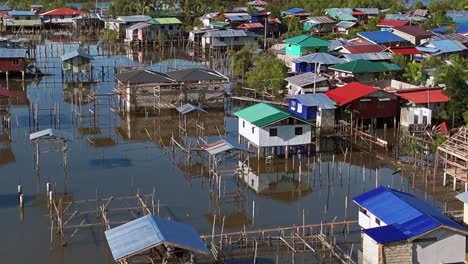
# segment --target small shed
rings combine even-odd
[[[62,63],[62,69],[67,72],[70,73],[89,73],[91,70],[91,60],[93,60],[93,56],[80,50],[76,50],[65,54],[61,57]]]
[[[304,55],[310,53],[324,52],[328,52],[329,47],[331,43],[329,41],[313,37],[305,34],[294,37],[290,38],[284,40],[285,44],[285,51],[287,55],[292,55],[299,56]]]
[[[286,87],[288,92],[288,96],[293,96],[299,94],[311,93],[320,92],[324,92],[328,91],[330,86],[328,78],[324,77],[312,72],[304,73],[290,77],[285,79],[288,83]]]
[[[444,214],[410,194],[384,187],[379,187],[352,198],[359,207],[359,224],[362,229],[363,263],[426,263],[430,264],[447,263],[463,263],[465,259],[465,250],[467,230]]]
[[[431,124],[432,112],[430,109],[422,107],[401,107],[400,110],[400,126],[403,127],[409,128],[413,126],[424,125],[429,125]]]
[[[177,262],[193,260],[195,254],[209,255],[209,251],[196,230],[190,225],[168,220],[152,215],[146,215],[122,225],[110,229],[104,232],[114,260],[120,263],[126,263],[132,257],[137,258],[137,255],[153,252],[151,255],[147,255],[145,259],[149,256],[153,261],[172,260]]]
[[[10,72],[25,72],[26,68],[27,49],[11,49],[4,48],[0,49],[0,72],[6,72],[7,74]]]
[[[292,97],[288,100],[288,110],[306,120],[312,120],[316,121],[316,127],[324,129],[333,129],[335,124],[335,111],[336,107],[334,101],[329,98],[324,94],[319,93],[315,94],[304,94],[296,95]]]

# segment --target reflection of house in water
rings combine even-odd
[[[248,187],[252,189],[258,194],[276,200],[286,202],[292,202],[299,199],[312,191],[311,187],[308,182],[306,177],[307,168],[305,164],[301,164],[301,170],[299,170],[299,163],[297,160],[287,159],[273,159],[263,158],[259,160],[256,158],[252,158],[248,160],[248,165],[240,162],[238,164],[240,172],[238,175],[239,180],[243,181]]]

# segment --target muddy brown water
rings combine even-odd
[[[148,117],[134,116],[123,118],[103,107],[96,122],[88,118],[77,120],[71,113],[72,105],[64,99],[63,89],[71,84],[63,84],[59,68],[60,58],[39,58],[37,64],[50,74],[37,81],[1,80],[0,83],[19,95],[20,99],[12,102],[9,108],[12,118],[12,130],[3,134],[0,143],[0,208],[1,224],[0,255],[1,263],[114,263],[101,228],[86,228],[79,230],[68,246],[64,248],[56,244],[50,245],[50,221],[45,200],[45,190],[47,181],[56,184],[57,192],[66,193],[70,200],[92,199],[96,197],[96,191],[100,197],[133,195],[137,192],[151,194],[154,188],[158,200],[164,205],[161,210],[161,216],[191,224],[202,234],[210,234],[213,214],[226,216],[225,231],[240,231],[245,225],[248,230],[302,224],[304,216],[305,224],[344,218],[345,200],[348,196],[348,219],[357,219],[357,208],[351,201],[352,197],[375,187],[375,169],[380,168],[380,178],[378,184],[410,192],[439,208],[444,204],[419,190],[411,187],[411,180],[396,173],[394,164],[363,152],[353,152],[343,164],[343,175],[339,176],[337,170],[343,160],[343,156],[333,143],[322,155],[322,176],[318,172],[318,162],[314,173],[312,168],[304,169],[301,187],[296,184],[297,178],[282,177],[259,194],[232,176],[223,176],[222,193],[240,191],[245,199],[241,206],[228,203],[217,205],[210,198],[210,183],[201,168],[206,167],[207,158],[193,158],[193,164],[187,167],[181,161],[170,159],[170,152],[162,148],[169,145],[171,134],[178,135],[178,115],[174,112],[165,112],[159,117]],[[50,109],[56,104],[60,105],[60,122],[54,123],[52,110],[41,110],[39,116],[39,129],[45,129],[54,126],[72,135],[72,141],[68,143],[67,172],[64,172],[62,152],[49,152],[40,154],[39,170],[35,169],[34,146],[28,139],[31,131],[29,104]],[[201,118],[205,121],[207,139],[211,142],[219,139],[218,130],[232,140],[236,140],[235,121],[231,118],[225,119],[224,111],[211,111]],[[116,64],[127,66],[142,65],[123,55],[97,56],[93,64],[97,67]],[[111,92],[114,84],[110,73],[97,83],[89,85],[89,89],[99,92]],[[22,210],[18,206],[16,190],[18,184],[22,184],[26,204]],[[162,69],[178,63],[193,65],[191,61],[181,61],[153,64],[155,69]],[[67,45],[50,43],[41,49],[62,45],[66,49],[77,48],[74,44]],[[330,173],[331,154],[337,152],[335,159],[335,171]],[[225,161],[226,167],[232,167],[236,162],[232,158]],[[267,257],[256,263],[271,263],[272,259]],[[131,214],[121,214],[119,218],[130,220]],[[366,178],[362,180],[362,166],[366,167]],[[252,219],[252,204],[255,203],[255,218]],[[92,46],[90,53],[97,54],[97,48]],[[189,134],[189,141],[195,142],[194,136]],[[81,107],[84,113],[91,104]],[[307,158],[303,157],[302,164],[307,164]],[[252,260],[238,260],[249,264]],[[220,232],[218,224],[215,231]]]

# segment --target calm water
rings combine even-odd
[[[38,82],[10,80],[0,80],[1,84],[24,96],[23,100],[11,106],[12,122],[11,141],[0,141],[0,206],[1,224],[0,257],[3,263],[114,263],[106,243],[102,229],[81,229],[66,248],[50,244],[50,238],[48,209],[44,202],[46,182],[56,183],[58,193],[67,193],[72,200],[91,199],[96,197],[96,191],[100,197],[133,195],[137,192],[149,194],[154,190],[162,205],[161,216],[192,224],[202,233],[210,233],[213,214],[226,216],[226,231],[238,231],[244,226],[253,229],[301,224],[304,216],[306,224],[344,218],[345,198],[349,198],[348,219],[357,219],[357,209],[351,201],[352,197],[376,186],[375,169],[381,168],[381,176],[377,185],[388,185],[423,196],[422,192],[411,189],[406,178],[401,178],[399,174],[392,175],[394,169],[384,161],[363,153],[351,153],[343,167],[343,175],[339,177],[336,170],[341,164],[342,156],[337,155],[335,172],[326,173],[331,165],[331,154],[323,154],[322,175],[319,175],[318,163],[313,174],[313,162],[311,158],[309,169],[303,169],[305,190],[298,190],[293,180],[286,181],[280,194],[266,191],[258,194],[230,175],[223,176],[222,193],[241,192],[245,199],[239,206],[229,203],[216,204],[210,198],[209,179],[202,176],[201,167],[207,166],[207,158],[194,157],[188,169],[180,160],[172,160],[162,146],[168,146],[171,135],[178,133],[178,117],[174,110],[159,117],[133,117],[121,119],[104,105],[99,111],[100,115],[96,122],[87,117],[78,122],[71,113],[72,105],[64,100],[63,90],[73,85],[62,83],[60,68],[49,68],[61,64],[58,56],[51,58],[38,60],[37,66],[51,75],[45,76]],[[40,109],[53,108],[57,103],[61,106],[60,129],[71,134],[73,139],[69,144],[67,173],[64,173],[63,157],[61,152],[41,153],[39,171],[35,172],[34,147],[29,141],[29,104],[39,104]],[[224,120],[224,111],[212,111],[202,117],[205,123],[207,140],[211,142],[219,139],[218,129],[222,135],[226,130],[229,139],[236,139],[235,120],[230,119]],[[100,65],[149,66],[149,61],[144,58],[139,63],[127,55],[99,55],[93,62],[98,77]],[[165,71],[171,68],[186,68],[196,64],[190,61],[172,60],[153,64],[153,69]],[[111,92],[114,87],[111,71],[97,83],[89,85],[90,90],[100,92]],[[51,127],[51,110],[40,110],[40,130]],[[26,200],[24,210],[18,209],[16,192],[17,184],[22,184]],[[82,131],[91,127],[98,128],[96,134],[88,135]],[[89,143],[103,138],[109,144],[98,146]],[[41,53],[57,44],[50,43],[40,47]],[[235,163],[235,159],[226,159],[225,166],[231,168]],[[63,50],[74,50],[78,45],[65,44]],[[117,219],[131,219],[131,214],[123,213]],[[442,206],[429,196],[427,201],[437,206]],[[364,181],[361,174],[363,164],[367,169]],[[99,53],[94,45],[89,49],[92,54]],[[91,105],[85,105],[81,111],[86,114]],[[255,202],[255,219],[252,219],[252,206]],[[195,142],[193,137],[185,140]],[[307,159],[303,159],[302,164],[307,164]],[[333,144],[327,151],[333,151]],[[218,224],[216,230],[220,231]]]

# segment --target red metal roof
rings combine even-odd
[[[378,23],[377,26],[380,27],[394,27],[405,26],[409,24],[409,21],[395,20],[383,20]]]
[[[412,55],[417,54],[421,54],[421,52],[417,49],[414,47],[404,47],[400,48],[390,48],[390,51],[395,54]]]
[[[404,99],[416,104],[431,103],[437,103],[448,102],[450,99],[444,92],[442,89],[427,89],[429,90],[422,91],[410,92],[396,93],[396,95]]]
[[[421,28],[416,26],[401,26],[397,27],[394,27],[394,30],[402,32],[415,37],[430,37],[433,35],[432,33]]]
[[[252,29],[263,28],[263,25],[260,23],[245,23],[237,27],[239,29]]]
[[[39,15],[44,16],[64,16],[77,15],[86,14],[90,14],[90,13],[85,11],[77,10],[71,8],[63,7],[64,8],[59,8],[48,11]]]
[[[353,17],[355,15],[365,15],[365,13],[361,11],[353,11],[352,13]]]
[[[375,53],[384,51],[386,48],[383,46],[373,44],[367,45],[368,44],[364,45],[352,45],[344,46],[344,48],[348,50],[351,54],[370,53]]]
[[[346,85],[329,91],[325,93],[329,98],[337,102],[340,107],[355,100],[366,96],[370,94],[379,90],[378,88],[366,85],[356,82],[352,82]]]
[[[277,24],[281,24],[281,22],[278,18],[268,17],[269,24],[270,23]]]

